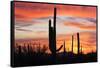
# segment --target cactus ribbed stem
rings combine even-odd
[[[77,53],[80,54],[80,40],[79,33],[77,33],[77,45],[78,49],[77,47]]]

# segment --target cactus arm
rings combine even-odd
[[[57,49],[56,52],[60,51],[63,46],[62,44],[60,47],[60,48]]]

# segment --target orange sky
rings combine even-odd
[[[28,19],[33,18],[50,16],[53,12],[51,11],[53,11],[53,7],[56,6],[58,10],[58,15],[62,15],[73,16],[77,17],[75,16],[82,17],[87,17],[96,18],[96,7],[86,6],[81,6],[67,5],[61,5],[47,4],[33,3],[18,2],[15,2],[15,12],[16,18],[23,18]]]
[[[15,15],[15,38],[16,40],[21,39],[37,39],[41,41],[40,39],[44,40],[45,38],[46,40],[46,42],[44,43],[42,43],[48,45],[48,20],[53,18],[53,12],[54,14],[53,10],[55,6],[57,9],[57,48],[64,43],[62,42],[65,41],[66,41],[66,51],[71,51],[71,38],[72,34],[74,34],[74,38],[75,37],[77,36],[75,35],[78,31],[80,34],[81,41],[80,39],[83,49],[83,53],[86,53],[84,54],[94,51],[96,51],[96,19],[97,21],[96,16],[96,7],[94,6],[85,6],[69,5],[59,5],[49,4],[33,3],[17,2],[14,3],[15,7],[15,10],[14,8],[15,12],[14,11]],[[77,44],[76,37],[74,40],[74,53],[78,52],[77,51]],[[61,52],[63,50],[62,48]],[[59,41],[60,40],[62,41]]]

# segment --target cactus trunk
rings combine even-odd
[[[65,42],[64,40],[64,57],[66,55],[66,51]]]
[[[80,40],[79,33],[77,33],[77,48],[78,46],[77,50],[77,54],[80,54]]]
[[[53,26],[51,26],[51,20],[49,20],[49,48],[52,54],[53,58],[56,58],[56,52],[60,50],[62,50],[60,49],[64,46],[62,46],[58,49],[56,49],[56,8],[54,8],[54,15]]]

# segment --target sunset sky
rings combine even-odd
[[[74,36],[74,53],[78,52],[77,51],[77,42],[76,33],[79,32],[80,34],[80,42],[83,49],[83,53],[85,54],[93,51],[94,53],[96,50],[96,25],[97,21],[96,16],[96,7],[94,6],[84,6],[68,5],[47,4],[37,3],[32,3],[18,2],[14,2],[15,12],[14,10],[15,16],[15,37],[16,41],[21,40],[26,40],[30,41],[38,40],[42,43],[40,44],[44,44],[48,45],[48,29],[49,19],[51,19],[53,21],[54,6],[55,7],[57,8],[57,23],[56,21],[57,29],[56,27],[57,33],[57,48],[61,45],[62,45],[65,40],[66,46],[66,51],[71,51],[71,38],[73,34]],[[62,48],[61,52],[63,50]],[[43,42],[44,41],[46,42]]]

